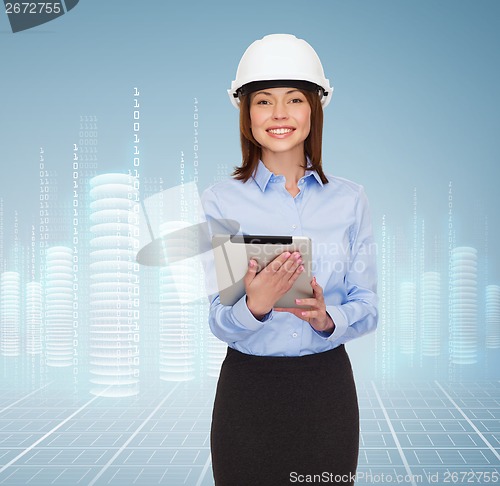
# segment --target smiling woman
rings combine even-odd
[[[281,88],[271,88],[267,91],[259,91],[251,95],[250,110],[251,127],[254,137],[261,146],[262,156],[266,158],[293,151],[300,150],[300,157],[304,154],[303,144],[310,131],[310,118],[311,110],[305,95],[297,89]],[[273,143],[274,139],[286,141],[284,142]]]
[[[240,96],[240,136],[243,160],[241,166],[235,169],[233,174],[237,180],[247,181],[254,172],[262,155],[262,140],[257,140],[253,130],[258,131],[258,122],[266,112],[268,117],[272,101],[264,98],[272,95],[269,90]],[[304,100],[308,103],[310,114],[307,121],[309,125],[309,132],[304,140],[304,151],[310,163],[310,167],[318,172],[322,181],[327,182],[321,166],[322,150],[323,112],[320,99],[316,91],[304,89],[304,84],[298,83],[303,89],[286,90],[282,88],[281,90],[289,93],[291,97],[290,102],[295,104],[301,97],[299,110],[303,110]],[[259,111],[251,108],[251,102],[266,106],[259,115]],[[251,121],[254,114],[255,122]]]
[[[324,75],[320,60],[309,44],[291,35],[275,34],[253,43],[243,56],[229,94],[234,105],[240,109],[240,135],[243,161],[230,180],[218,183],[204,192],[202,201],[209,224],[225,218],[238,220],[243,234],[306,236],[313,240],[313,266],[316,270],[310,284],[313,297],[296,300],[297,308],[278,308],[277,303],[288,291],[304,270],[300,252],[283,252],[258,273],[256,263],[250,259],[244,280],[245,295],[232,306],[221,305],[219,294],[211,296],[209,321],[212,332],[228,344],[228,352],[221,369],[214,407],[211,434],[211,447],[214,478],[217,486],[272,486],[290,484],[293,470],[312,477],[323,472],[347,478],[346,484],[352,484],[357,464],[359,433],[359,417],[356,393],[350,362],[342,344],[374,329],[377,321],[375,253],[371,251],[373,239],[367,201],[362,187],[350,181],[323,174],[321,155],[323,109],[329,102],[333,89]],[[345,250],[332,253],[317,250],[332,245]]]

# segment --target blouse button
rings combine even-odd
[[[292,337],[296,338],[298,335],[295,331],[292,335]]]

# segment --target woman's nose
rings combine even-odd
[[[288,117],[286,107],[284,103],[278,102],[274,105],[273,114],[273,118],[276,119],[285,119]]]

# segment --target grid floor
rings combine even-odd
[[[215,380],[202,384],[193,382],[173,384],[165,383],[163,389],[144,393],[134,398],[73,397],[51,384],[37,390],[25,391],[0,390],[0,485],[152,485],[156,484],[205,486],[213,485],[210,463],[209,432]],[[435,382],[407,383],[388,387],[374,382],[358,383],[358,394],[361,417],[361,431],[359,465],[356,484],[500,484],[500,386],[499,382],[450,384]]]

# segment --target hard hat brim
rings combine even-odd
[[[230,89],[228,93],[232,103],[237,109],[239,106],[240,96],[250,94],[267,88],[290,87],[317,93],[324,109],[331,99],[331,93],[329,93],[322,87],[312,82],[300,80],[261,80],[256,81],[250,82],[242,86],[235,91]]]
[[[307,81],[286,79],[288,80],[261,80],[248,83],[240,87],[233,96],[238,97],[242,95],[246,95],[254,92],[269,88],[288,87],[319,93],[320,96],[324,96],[324,89],[315,83]]]

